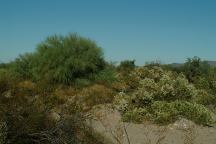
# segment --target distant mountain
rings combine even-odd
[[[216,61],[206,61],[210,66],[215,67],[216,67]]]
[[[173,63],[168,65],[170,65],[170,66],[178,68],[179,67],[183,66],[184,63]],[[216,67],[216,61],[204,61],[206,62],[212,67]]]
[[[173,63],[169,64],[169,65],[175,68],[177,68],[183,66],[183,63]]]

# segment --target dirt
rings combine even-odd
[[[216,144],[216,127],[207,127],[198,125],[190,121],[185,119],[181,119],[172,124],[171,124],[165,126],[161,126],[147,122],[142,124],[126,123],[121,121],[121,116],[119,112],[113,109],[109,106],[102,105],[97,107],[91,112],[92,118],[87,121],[88,124],[97,132],[98,132],[111,141],[115,144]]]

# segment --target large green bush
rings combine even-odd
[[[34,68],[35,64],[35,55],[31,53],[28,53],[21,55],[17,58],[11,63],[10,64],[10,68],[12,71],[14,76],[12,77],[14,77],[18,80],[22,80],[22,79],[26,80],[29,79],[33,79],[33,72],[32,72]]]
[[[105,63],[103,56],[102,49],[93,41],[89,39],[81,37],[75,34],[71,34],[67,36],[56,36],[58,35],[48,37],[48,38],[37,46],[36,52],[30,54],[26,54],[19,57],[14,63],[13,67],[15,72],[16,72],[24,78],[31,78],[34,80],[45,80],[50,82],[54,82],[68,84],[74,82],[78,78],[87,78],[91,75],[98,73],[100,70],[104,69]]]

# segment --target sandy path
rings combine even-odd
[[[188,120],[184,119],[179,120],[172,124],[165,126],[160,126],[153,124],[148,123],[142,124],[122,123],[120,114],[116,111],[112,109],[102,106],[97,108],[92,112],[94,118],[88,121],[88,122],[94,130],[102,134],[107,138],[111,140],[115,144],[216,144],[216,128],[199,126]]]

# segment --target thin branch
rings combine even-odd
[[[128,143],[128,144],[132,144],[130,142],[129,136],[127,132],[127,130],[124,123],[123,122],[123,127],[125,132]]]

